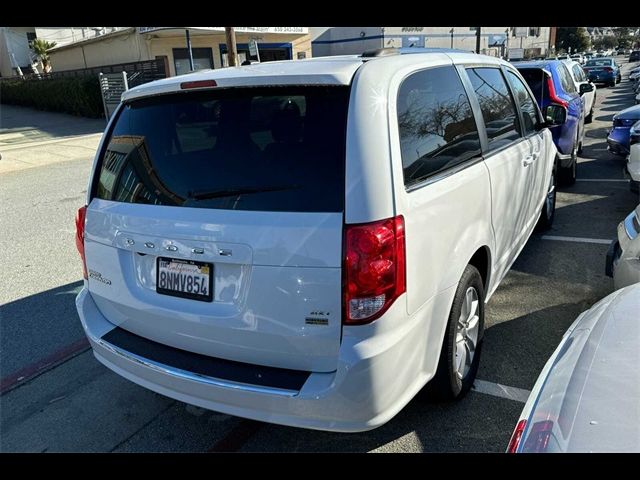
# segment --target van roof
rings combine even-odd
[[[288,85],[349,85],[358,69],[365,64],[373,63],[390,66],[390,71],[413,63],[417,60],[433,61],[439,59],[446,63],[456,62],[510,65],[506,61],[493,57],[449,49],[393,49],[395,54],[372,55],[368,56],[356,55],[318,57],[302,60],[288,60],[260,63],[237,67],[203,70],[188,74],[166,78],[138,86],[126,91],[122,95],[122,100],[126,101],[137,98],[179,91],[183,89],[182,85],[188,82],[215,81],[217,87]]]

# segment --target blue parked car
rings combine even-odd
[[[607,138],[608,150],[612,153],[623,156],[628,155],[630,150],[630,129],[636,122],[640,120],[640,105],[636,105],[625,109],[613,116],[613,127]]]
[[[621,75],[619,66],[613,58],[598,58],[587,61],[583,68],[590,81],[594,83],[602,83],[608,86],[615,87],[615,85],[621,81]]]
[[[577,155],[581,152],[584,135],[585,105],[582,94],[593,90],[593,85],[586,83],[580,85],[580,90],[578,91],[564,62],[556,60],[536,61],[514,62],[514,66],[519,70],[531,89],[546,119],[547,116],[547,107],[553,104],[563,106],[566,113],[562,122],[551,128],[553,139],[558,151],[557,156],[557,177],[559,182],[568,185],[575,183],[577,166]]]

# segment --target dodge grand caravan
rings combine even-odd
[[[98,148],[85,206],[78,211],[76,241],[84,266],[84,286],[75,303],[97,360],[123,377],[163,395],[212,410],[273,423],[333,431],[363,431],[382,425],[398,413],[418,392],[442,399],[458,399],[470,389],[477,371],[483,337],[485,306],[537,225],[548,228],[555,214],[555,149],[548,126],[561,122],[564,110],[548,107],[543,117],[529,88],[515,68],[500,59],[455,51],[385,49],[361,55],[278,62],[200,72],[153,82],[125,92]]]

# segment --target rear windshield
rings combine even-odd
[[[547,75],[542,69],[536,68],[528,68],[526,69],[519,69],[519,71],[531,89],[538,103],[541,104],[541,100],[544,99],[548,92],[547,81]]]
[[[594,60],[589,60],[585,65],[586,67],[597,66],[611,66],[612,62],[612,60],[608,59],[592,59]]]
[[[132,203],[203,208],[263,211],[338,212],[344,211],[345,142],[349,87],[337,86],[298,86],[288,87],[231,88],[202,92],[173,94],[134,101],[124,106],[115,123],[100,161],[94,193],[97,198]]]

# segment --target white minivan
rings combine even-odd
[[[462,52],[411,48],[374,50],[361,55],[277,62],[204,71],[145,84],[125,92],[98,148],[85,205],[78,211],[76,241],[84,264],[85,284],[75,303],[97,360],[123,377],[165,396],[219,412],[291,426],[347,432],[372,429],[390,420],[420,391],[446,400],[462,397],[472,385],[479,363],[484,326],[484,306],[522,249],[537,223],[547,228],[553,220],[555,205],[555,149],[548,126],[561,122],[564,108],[551,106],[543,117],[528,87],[514,67],[500,59]]]

